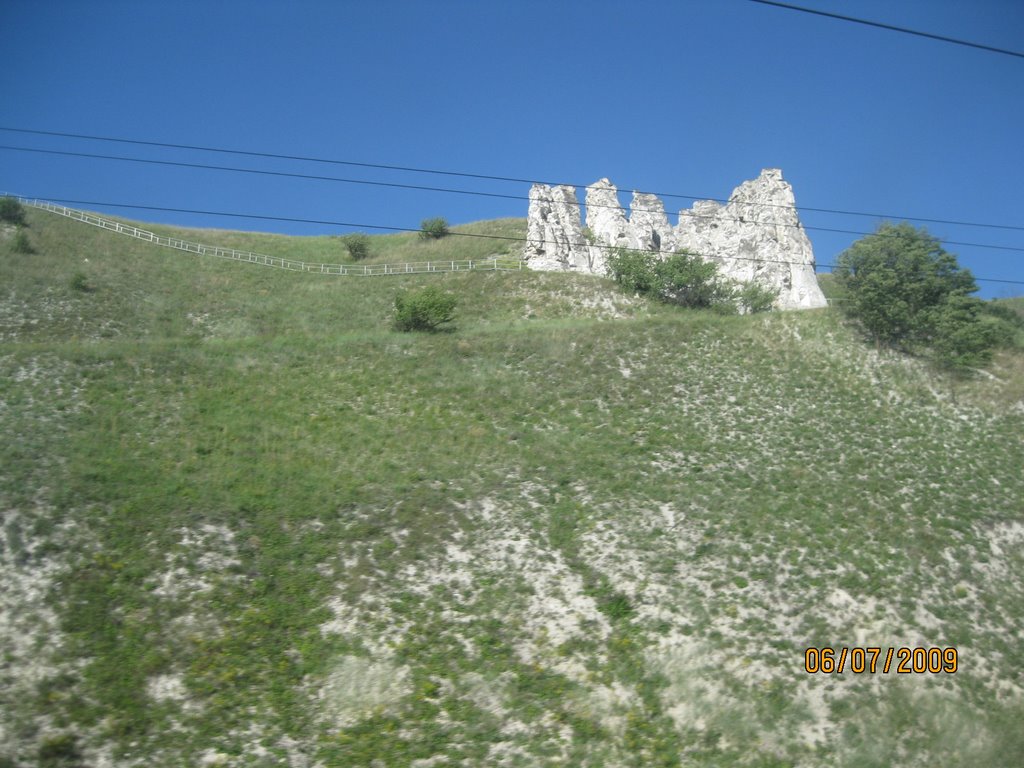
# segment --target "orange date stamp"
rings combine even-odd
[[[849,672],[856,674],[888,674],[892,672],[899,674],[952,674],[958,671],[958,650],[954,647],[941,648],[905,647],[854,647],[831,648],[808,647],[804,653],[804,670],[810,674],[842,674]]]

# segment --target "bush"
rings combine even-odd
[[[85,293],[91,291],[92,289],[88,282],[86,275],[83,272],[79,271],[72,275],[69,281],[69,286],[73,291]]]
[[[453,321],[457,300],[453,295],[444,292],[436,286],[429,286],[418,291],[407,291],[397,296],[395,300],[394,325],[398,331],[438,331],[441,326]]]
[[[999,324],[994,318],[982,316],[983,302],[975,297],[953,296],[935,309],[931,319],[932,335],[929,345],[935,362],[941,367],[952,370],[960,370],[986,364],[991,360],[994,347],[1001,341],[1005,341],[1005,337],[1001,337]]]
[[[0,221],[11,223],[20,226],[25,226],[24,210],[19,200],[16,198],[8,196],[0,197]]]
[[[717,266],[712,262],[706,261],[699,255],[686,251],[680,251],[656,261],[655,268],[657,287],[662,299],[668,302],[692,308],[732,307],[733,290],[730,284],[719,277]]]
[[[64,734],[47,738],[38,747],[38,765],[42,768],[59,768],[77,766],[81,765],[81,756],[76,737],[70,734]]]
[[[1000,339],[999,327],[994,318],[983,316],[983,302],[969,295],[977,290],[975,280],[968,270],[960,268],[955,256],[945,251],[932,235],[907,223],[895,224],[884,223],[873,233],[856,242],[839,256],[835,277],[842,301],[839,307],[878,343],[911,352],[927,352],[944,368],[963,368],[984,363]]]
[[[348,251],[351,258],[356,261],[365,259],[369,256],[370,246],[370,241],[368,236],[363,233],[356,232],[344,235],[341,239]]]
[[[26,232],[22,229],[19,228],[13,239],[12,249],[15,253],[24,254],[31,254],[35,252]]]
[[[982,303],[981,309],[982,317],[994,325],[996,336],[996,345],[1004,347],[1019,347],[1024,348],[1024,311],[1016,310],[1011,306],[996,300]]]
[[[663,259],[656,253],[626,249],[616,249],[607,260],[608,273],[624,288],[651,296],[665,302],[693,308],[706,308],[733,309],[733,290],[730,284],[719,277],[716,265],[695,254],[685,251],[675,253]]]
[[[657,257],[654,253],[642,251],[619,248],[612,251],[607,258],[606,267],[608,274],[624,289],[647,295],[657,294],[657,278],[655,272],[655,264]]]
[[[450,233],[448,223],[445,218],[438,217],[423,220],[421,223],[421,229],[419,233],[420,238],[425,240],[442,238]]]
[[[756,282],[744,283],[738,290],[737,297],[741,313],[750,314],[771,311],[778,296],[778,290]]]

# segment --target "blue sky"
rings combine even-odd
[[[781,167],[801,206],[1024,227],[1021,185],[1024,168],[1024,60],[738,0],[682,0],[678,2],[455,2],[312,2],[0,0],[0,125],[582,184],[607,176],[621,188],[719,198],[766,167]],[[526,214],[527,201],[0,151],[0,190],[35,196],[245,213],[416,228],[425,217],[443,216],[453,223]],[[1024,50],[1024,4],[1018,0],[797,0],[798,4],[1014,50]],[[178,151],[0,132],[0,144],[286,171],[527,196],[529,185]],[[879,219],[804,211],[802,215],[820,264],[829,264],[856,236],[822,229],[871,231]],[[319,235],[339,228],[166,213],[105,209],[145,221]],[[948,245],[977,276],[1024,281],[1024,252]],[[947,240],[1024,249],[1024,231],[930,223],[929,231]],[[1021,295],[1024,286],[981,283],[983,296]],[[687,199],[666,199],[670,212],[691,205]]]

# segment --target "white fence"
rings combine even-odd
[[[87,212],[69,208],[43,200],[19,198],[22,203],[114,232],[163,246],[194,253],[295,271],[323,274],[365,276],[415,274],[439,272],[480,271],[510,271],[523,269],[523,261],[517,257],[507,256],[494,256],[482,259],[447,260],[393,264],[332,264],[307,262],[191,242],[177,238],[161,236],[149,231]]]

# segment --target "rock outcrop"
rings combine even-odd
[[[524,251],[524,257],[531,268],[544,271],[576,269],[591,272],[604,271],[594,268],[590,261],[590,248],[582,228],[580,210],[575,190],[572,186],[553,186],[534,184],[530,192],[527,244]]]
[[[662,201],[656,195],[634,192],[628,218],[618,199],[618,189],[607,179],[602,179],[586,189],[586,232],[582,229],[579,206],[574,187],[536,184],[531,190],[526,258],[530,268],[545,270],[576,270],[604,274],[607,251],[616,247],[635,248],[669,254],[684,248],[715,262],[725,277],[744,282],[754,281],[778,290],[777,309],[798,309],[825,306],[826,302],[815,277],[813,249],[799,219],[792,189],[778,169],[765,169],[760,176],[737,187],[725,205],[710,201],[697,201],[692,208],[680,211],[677,226],[671,226]]]

